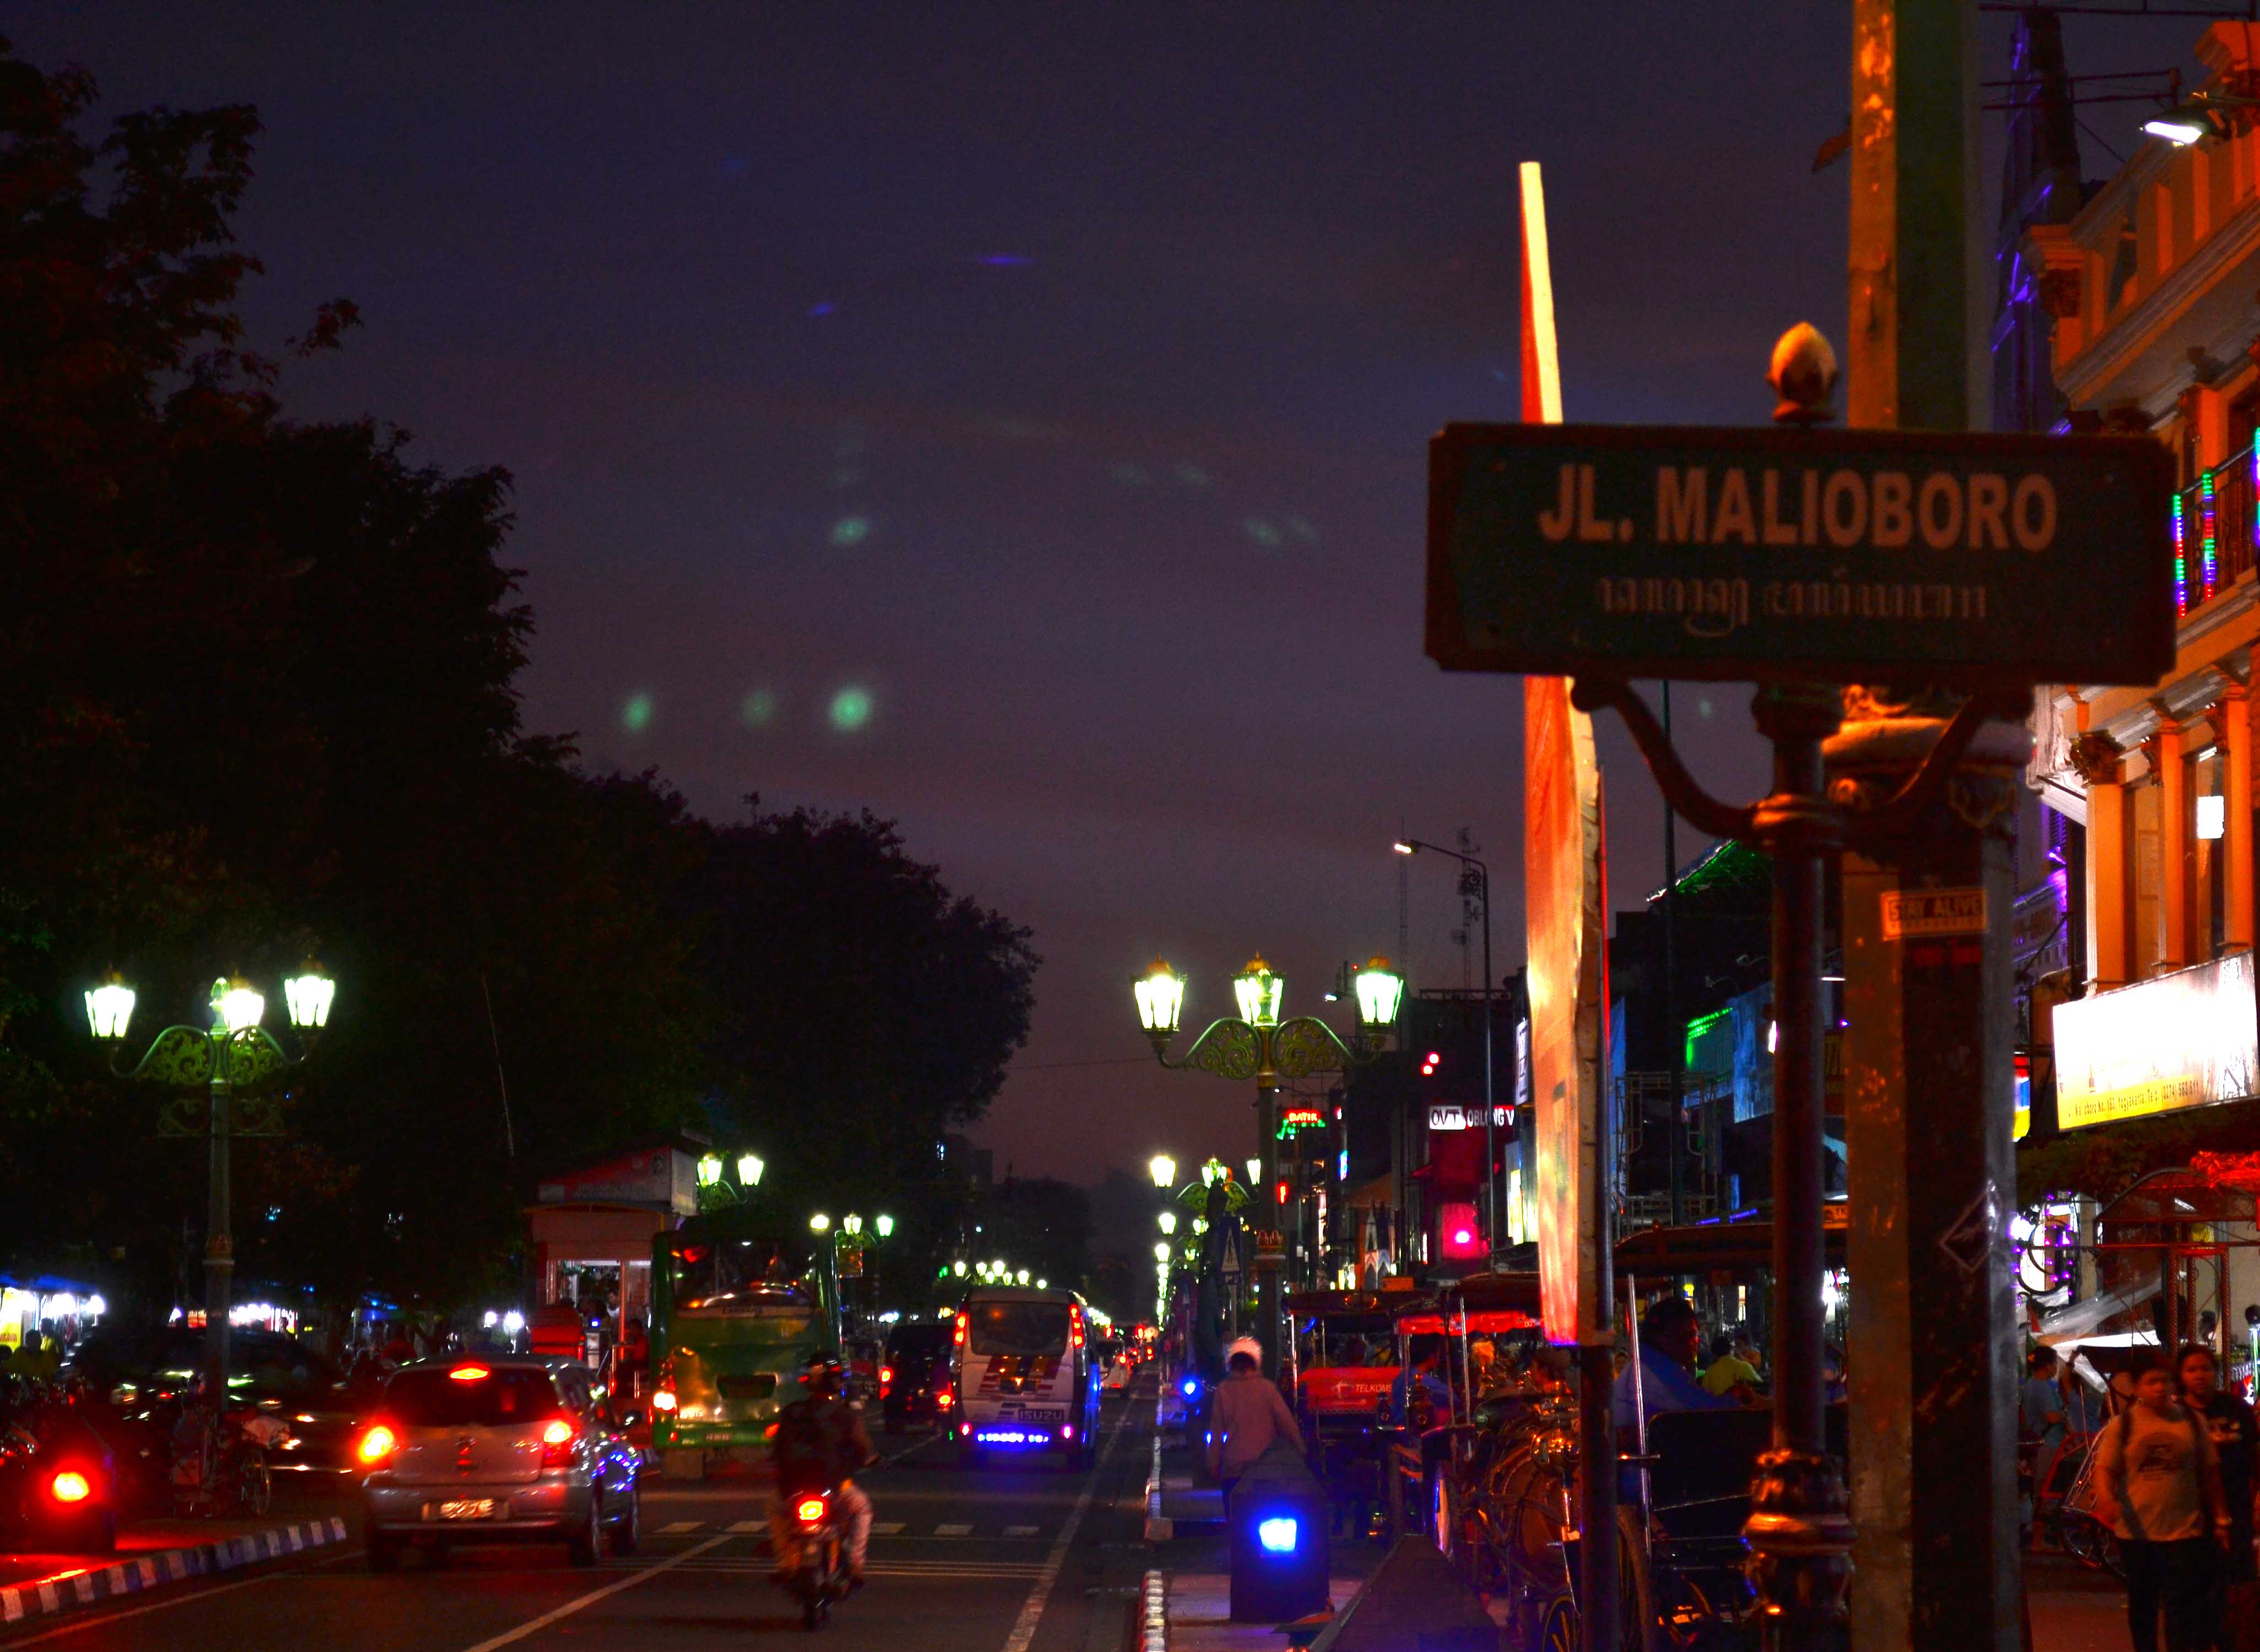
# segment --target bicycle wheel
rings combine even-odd
[[[270,1506],[272,1489],[270,1472],[262,1455],[254,1452],[242,1462],[238,1472],[238,1499],[245,1513],[254,1517],[266,1515]]]
[[[2115,1577],[2122,1575],[2116,1534],[2090,1515],[2069,1511],[2061,1517],[2061,1531],[2065,1550],[2084,1567],[2107,1571]]]

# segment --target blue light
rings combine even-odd
[[[1182,1391],[1186,1397],[1191,1398],[1197,1396],[1198,1390],[1198,1378],[1189,1377],[1182,1383]]]
[[[1258,1540],[1264,1550],[1275,1554],[1291,1553],[1295,1548],[1298,1534],[1298,1521],[1291,1517],[1275,1517],[1260,1521],[1257,1529]]]
[[[1032,1447],[1048,1445],[1051,1437],[1044,1432],[1033,1432],[1016,1429],[981,1429],[975,1432],[973,1437],[977,1445],[991,1446]]]

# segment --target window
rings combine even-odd
[[[806,1313],[818,1303],[812,1258],[804,1246],[765,1241],[712,1240],[681,1243],[672,1255],[675,1311],[679,1313],[716,1317],[783,1310]]]
[[[461,1366],[452,1369],[433,1367],[396,1374],[385,1390],[385,1411],[405,1426],[418,1427],[502,1427],[536,1420],[558,1413],[562,1408],[547,1371],[521,1367],[497,1369],[473,1380],[456,1376]]]
[[[2198,961],[2219,956],[2224,947],[2226,926],[2225,885],[2226,812],[2224,753],[2215,745],[2185,760],[2192,819],[2189,824],[2187,866],[2191,957]]]
[[[1025,1356],[1060,1355],[1067,1350],[1069,1327],[1069,1308],[1065,1303],[1020,1300],[976,1302],[969,1304],[965,1311],[969,1321],[969,1345],[971,1354],[986,1356],[1004,1355]]]

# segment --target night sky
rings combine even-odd
[[[421,460],[516,474],[515,562],[539,622],[524,703],[530,730],[576,731],[591,767],[660,769],[708,814],[802,805],[887,815],[953,886],[1032,926],[1044,959],[1033,1039],[978,1136],[1019,1172],[1095,1180],[1107,1166],[1251,1150],[1250,1087],[1154,1069],[1127,985],[1158,951],[1191,976],[1188,1023],[1229,1009],[1228,974],[1256,948],[1286,976],[1288,1012],[1312,1011],[1341,961],[1399,949],[1397,835],[1471,832],[1492,863],[1499,969],[1520,963],[1520,683],[1440,674],[1420,652],[1426,438],[1444,420],[1517,416],[1517,162],[1545,165],[1569,419],[1756,424],[1772,405],[1761,377],[1772,340],[1799,318],[1844,342],[1845,168],[1812,175],[1813,148],[1845,121],[1849,5],[1834,3],[1267,6],[16,5],[0,25],[25,56],[92,69],[105,111],[251,101],[267,125],[240,236],[268,268],[247,297],[254,340],[274,348],[329,297],[354,298],[367,321],[341,357],[290,369],[282,394],[302,418],[376,416],[413,431]],[[1629,905],[1663,878],[1656,792],[1612,719],[1604,719],[1614,904]],[[1739,799],[1764,778],[1742,688],[1687,686],[1675,702],[1699,773]],[[1451,870],[1431,858],[1409,866],[1409,970],[1417,986],[1463,983]],[[2182,58],[2199,25],[2070,25],[2075,70],[2151,67]],[[2092,118],[2123,152],[2129,111]],[[1992,18],[1985,73],[2006,69]]]

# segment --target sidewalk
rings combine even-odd
[[[2123,1585],[2108,1573],[2087,1570],[2063,1554],[2042,1553],[2026,1555],[2025,1576],[2034,1645],[2056,1652],[2123,1652],[2129,1642]]]
[[[1233,1622],[1230,1612],[1230,1561],[1222,1493],[1196,1473],[1198,1450],[1184,1443],[1180,1428],[1173,1425],[1152,1436],[1146,1527],[1148,1564],[1142,1586],[1133,1645],[1142,1652],[1283,1652],[1291,1642],[1283,1625]],[[1335,1612],[1344,1609],[1383,1556],[1378,1545],[1343,1539],[1331,1544],[1331,1598]],[[1307,1641],[1312,1630],[1298,1630],[1297,1641]]]
[[[342,1543],[348,1539],[347,1504],[337,1498],[283,1499],[263,1519],[227,1520],[168,1518],[133,1522],[120,1527],[116,1555],[0,1554],[0,1622],[10,1625],[73,1611],[120,1597]]]

